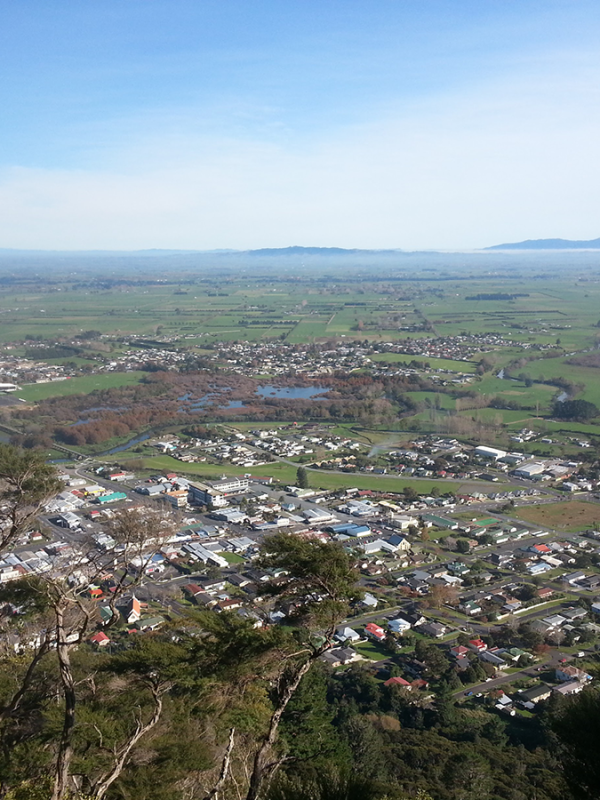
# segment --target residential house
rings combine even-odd
[[[500,567],[504,567],[508,565],[513,559],[513,555],[510,553],[491,553],[489,559],[493,565]]]
[[[420,631],[434,638],[441,638],[445,635],[446,631],[446,626],[436,622],[426,623],[420,626]]]
[[[487,645],[484,641],[479,638],[468,641],[470,642],[468,644],[469,649],[477,653],[481,653],[487,650]]]
[[[377,599],[370,593],[366,592],[363,597],[361,601],[361,605],[368,608],[375,608],[378,603]]]
[[[540,561],[530,564],[527,568],[528,572],[532,575],[539,575],[551,570],[552,566],[545,561]]]
[[[486,650],[479,653],[479,657],[480,659],[489,663],[496,667],[505,667],[506,663],[503,658],[495,653]]]
[[[559,614],[555,614],[545,618],[544,617],[542,621],[546,624],[551,628],[559,628],[567,621],[566,618]]]
[[[409,588],[416,593],[420,595],[426,595],[429,591],[429,587],[427,583],[421,580],[414,578],[412,578],[407,581],[405,585]]]
[[[456,658],[466,658],[470,651],[469,648],[462,645],[458,645],[450,648],[450,653]]]
[[[506,663],[517,663],[522,656],[526,656],[528,658],[532,658],[527,652],[517,648],[494,648],[490,651],[497,655],[501,656]]]
[[[252,582],[250,578],[246,576],[237,573],[227,574],[227,582],[234,586],[240,587],[240,588],[248,585]]]
[[[89,641],[93,644],[100,648],[107,646],[111,642],[110,638],[103,632],[101,631],[90,637]]]
[[[447,570],[450,574],[458,577],[462,577],[470,572],[470,568],[465,564],[461,562],[455,562],[448,564]]]
[[[219,612],[235,610],[241,607],[242,603],[239,599],[235,598],[225,598],[219,600],[214,609]]]
[[[346,626],[342,626],[337,629],[336,633],[334,638],[343,643],[348,642],[357,642],[361,640],[361,636],[358,632],[351,628]]]
[[[470,616],[475,616],[481,613],[482,609],[478,602],[474,600],[465,600],[459,605],[459,609],[464,613]]]
[[[575,607],[562,610],[560,615],[570,622],[573,622],[585,618],[587,614],[587,609],[580,607]]]
[[[587,682],[592,680],[592,677],[584,671],[574,666],[566,665],[560,665],[555,672],[556,679],[562,682],[569,681]]]
[[[412,684],[403,678],[398,676],[390,678],[384,682],[384,686],[389,687],[398,687],[411,691],[413,687]]]
[[[215,579],[199,577],[195,582],[201,589],[204,592],[210,594],[216,594],[225,591],[226,581],[220,578]]]
[[[511,597],[506,599],[506,601],[501,608],[508,613],[513,613],[519,609],[520,609],[522,605],[521,601]]]
[[[577,571],[572,573],[566,574],[562,577],[562,581],[570,585],[574,585],[578,583],[586,577],[584,572],[580,571]]]
[[[325,652],[321,657],[321,660],[334,668],[353,662],[360,659],[359,654],[351,648],[347,647],[348,648],[335,648]]]
[[[421,626],[428,621],[420,612],[403,611],[398,614],[396,618],[404,620],[410,624],[413,628]]]
[[[162,616],[156,616],[154,617],[149,617],[138,620],[135,624],[136,628],[141,631],[151,631],[155,630],[166,621]]]
[[[561,685],[553,687],[553,692],[564,696],[568,696],[580,693],[586,686],[586,682],[582,682],[576,680],[559,684]]]
[[[386,634],[383,628],[378,625],[374,623],[368,623],[364,629],[367,636],[371,639],[375,641],[384,641],[386,637]]]
[[[546,684],[541,684],[519,694],[520,699],[534,705],[549,698],[553,689]]]
[[[194,594],[194,600],[197,605],[207,608],[212,608],[216,605],[218,601],[216,597],[212,595],[205,592],[202,592]]]
[[[539,633],[544,637],[552,630],[557,630],[543,620],[539,619],[534,619],[533,621],[528,623],[529,627],[533,630]]]
[[[547,600],[554,594],[554,590],[549,587],[543,587],[538,590],[538,597],[542,600]]]
[[[411,625],[408,621],[400,617],[388,621],[388,629],[392,632],[401,635],[410,629]]]
[[[99,611],[102,624],[105,625],[112,619],[113,615],[113,610],[108,606],[99,606]]]

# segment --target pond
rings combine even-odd
[[[233,391],[231,387],[221,387],[217,390],[210,392],[199,398],[194,398],[190,391],[179,397],[179,401],[185,402],[186,406],[180,407],[179,412],[191,412],[214,407],[227,409],[242,408],[247,404],[241,400],[224,400],[223,394]],[[292,387],[278,387],[269,384],[256,387],[256,393],[262,398],[293,399],[321,399],[317,397],[332,390],[328,387],[316,386]]]
[[[77,421],[71,424],[71,427],[82,425],[91,422],[97,421],[100,417],[90,417],[89,415],[104,411],[119,412],[127,410],[126,407],[120,407],[100,406],[98,407],[93,407],[85,410],[85,416],[82,417]]]
[[[240,400],[231,400],[224,402],[219,402],[220,397],[223,393],[232,391],[231,387],[223,387],[220,391],[216,391],[208,393],[200,398],[194,399],[190,391],[177,399],[189,403],[189,407],[180,407],[179,412],[187,412],[205,408],[211,406],[217,406],[221,408],[240,408],[244,406],[244,402]]]
[[[312,399],[321,394],[329,392],[331,388],[314,386],[302,387],[276,387],[272,385],[258,386],[256,392],[262,397],[270,397],[282,399]]]

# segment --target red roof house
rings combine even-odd
[[[110,639],[104,632],[100,631],[92,636],[89,641],[99,647],[104,647],[110,643]]]
[[[483,652],[487,649],[487,645],[480,639],[474,639],[469,641],[469,648],[477,652]]]
[[[384,629],[374,623],[368,623],[365,627],[365,633],[371,638],[377,641],[381,641],[385,640],[386,635]]]
[[[391,686],[399,686],[408,690],[412,690],[412,684],[401,677],[393,677],[384,682],[384,686],[388,687]]]

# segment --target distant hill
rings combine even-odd
[[[592,240],[567,240],[558,238],[556,239],[547,239],[527,240],[516,243],[507,243],[484,248],[486,250],[536,250],[540,249],[549,250],[574,249],[600,249],[600,238]]]
[[[283,248],[265,248],[246,251],[247,255],[266,256],[287,256],[291,255],[310,256],[314,255],[325,256],[330,255],[334,256],[343,255],[379,254],[388,254],[401,252],[397,250],[373,250],[347,249],[335,247],[313,247],[291,246]]]

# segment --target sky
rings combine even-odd
[[[71,250],[94,249],[244,249],[292,245],[416,249],[469,249],[532,238],[592,239],[600,236],[600,3],[596,0],[57,0],[0,0],[0,248]]]

